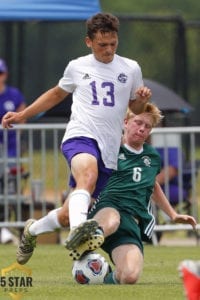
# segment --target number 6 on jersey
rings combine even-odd
[[[142,177],[141,171],[142,173],[142,168],[138,167],[134,167],[133,170],[133,181],[138,182],[142,181],[141,180],[141,175]]]

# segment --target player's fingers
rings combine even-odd
[[[11,122],[12,124],[13,114],[9,112],[3,117],[2,122],[2,127],[4,128],[8,128],[6,129],[12,128]]]
[[[189,224],[195,229],[195,228],[197,224],[197,223],[194,217],[186,215],[187,216],[183,216],[185,220],[185,222]]]
[[[197,224],[196,220],[192,217],[190,217],[189,222],[192,226],[195,230]]]
[[[141,97],[143,97],[150,98],[151,96],[151,90],[147,87],[142,87],[137,90],[137,94]]]

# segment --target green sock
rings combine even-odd
[[[109,274],[105,277],[104,282],[106,284],[119,284],[119,283],[116,278],[115,276],[115,272],[109,272],[111,273],[107,273]]]

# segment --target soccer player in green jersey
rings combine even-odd
[[[108,182],[106,187],[94,203],[89,213],[89,217],[96,219],[104,231],[105,241],[102,247],[110,256],[116,267],[115,271],[108,274],[104,283],[111,283],[132,284],[136,283],[142,271],[143,265],[143,246],[142,241],[149,240],[152,236],[155,220],[151,210],[151,199],[170,217],[172,221],[179,223],[188,223],[195,227],[196,223],[195,219],[191,216],[178,214],[171,206],[159,185],[156,181],[156,177],[160,170],[160,159],[159,155],[153,147],[145,142],[149,135],[153,127],[157,125],[162,117],[158,108],[154,105],[149,103],[146,106],[145,112],[139,115],[135,115],[129,111],[125,119],[123,143],[120,149],[118,159],[118,170],[114,171]]]

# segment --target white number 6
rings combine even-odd
[[[134,167],[136,168],[133,168],[133,181],[138,182],[142,181],[141,180],[141,176],[142,168],[138,167]]]

